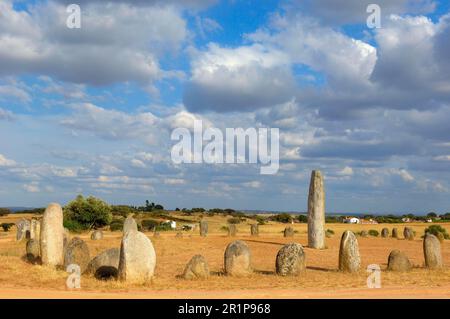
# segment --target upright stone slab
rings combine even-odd
[[[368,237],[369,233],[368,235],[368,231],[364,230],[363,230],[360,232],[360,236],[364,238]]]
[[[392,231],[392,238],[399,238],[398,234],[398,230],[397,228],[393,228]]]
[[[153,277],[156,264],[156,254],[154,248],[150,239],[142,233],[135,230],[129,230],[128,232],[124,232],[124,235],[121,244],[120,256],[118,274],[120,280],[123,281],[137,283],[144,283],[148,281]]]
[[[284,231],[284,237],[293,237],[295,232],[293,228],[289,226],[290,227],[286,227]]]
[[[339,270],[346,272],[355,272],[359,271],[361,262],[360,258],[359,249],[358,243],[356,237],[353,232],[349,231],[345,231],[342,236],[340,245],[339,258]]]
[[[224,266],[225,274],[231,276],[235,276],[239,277],[242,276],[246,276],[252,273],[251,262],[251,253],[249,248],[245,242],[238,240],[233,242],[228,245],[225,251],[224,258]]]
[[[281,276],[294,275],[298,275],[306,269],[305,254],[301,245],[297,243],[292,243],[284,245],[277,254],[276,261],[276,273]]]
[[[208,222],[205,220],[201,220],[200,223],[200,236],[205,237],[207,236],[208,232]]]
[[[381,236],[382,238],[386,238],[389,237],[389,230],[387,228],[383,228],[381,232]]]
[[[125,220],[123,226],[123,234],[127,233],[128,231],[133,230],[138,231],[137,223],[136,223],[135,219],[130,216],[128,216]]]
[[[325,194],[322,173],[317,170],[313,170],[311,176],[308,200],[308,247],[310,248],[321,249],[325,248],[325,201]]]
[[[40,238],[40,250],[42,262],[45,265],[56,266],[64,264],[64,238],[63,215],[62,209],[60,205],[56,203],[51,203],[46,209],[42,218]]]
[[[235,224],[229,224],[228,227],[228,236],[233,237],[235,237],[237,232],[237,228]]]
[[[32,219],[30,225],[30,239],[33,239],[38,241],[39,243],[40,239],[40,235],[41,221],[36,219]]]
[[[16,239],[17,241],[21,241],[25,239],[30,239],[30,221],[25,219],[21,219],[20,221],[16,223],[17,232],[16,235]],[[29,238],[26,237],[28,236]]]
[[[409,227],[405,227],[404,230],[404,238],[407,240],[414,240],[414,234],[413,230]]]
[[[26,259],[30,262],[34,264],[39,262],[40,260],[40,250],[39,241],[38,241],[35,239],[30,239],[27,241],[26,248]]]
[[[423,246],[425,261],[425,267],[432,269],[442,268],[443,264],[442,260],[441,247],[440,243],[437,237],[431,234],[426,233],[423,241]]]
[[[388,258],[388,265],[387,269],[391,271],[408,271],[412,269],[412,265],[407,256],[402,252],[398,250],[392,250]]]
[[[186,266],[184,270],[182,278],[190,280],[197,279],[205,279],[209,277],[210,273],[208,264],[205,258],[201,255],[195,255],[189,262]]]
[[[253,237],[259,236],[259,229],[258,224],[252,224],[250,228],[251,236],[255,236]]]
[[[80,267],[81,273],[85,272],[89,264],[90,260],[90,254],[89,249],[86,243],[81,239],[75,236],[68,244],[65,250],[64,259],[64,267],[66,270],[68,266],[72,264],[78,265]]]

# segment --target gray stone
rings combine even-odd
[[[136,223],[135,219],[130,216],[128,216],[125,220],[123,226],[123,234],[127,233],[128,231],[133,230],[138,231],[137,223]]]
[[[345,231],[342,236],[340,245],[339,258],[339,270],[346,272],[355,272],[359,271],[361,263],[358,243],[356,237],[353,232],[349,231]]]
[[[228,227],[228,236],[233,237],[235,237],[237,232],[237,228],[235,224],[229,224]]]
[[[363,230],[360,232],[360,236],[364,238],[367,237],[368,237],[369,233],[368,235],[368,231],[364,230]]]
[[[404,230],[404,238],[407,240],[414,240],[414,234],[413,230],[409,227],[405,227]]]
[[[228,245],[225,251],[224,258],[224,266],[225,274],[231,276],[235,276],[239,277],[242,276],[246,276],[252,273],[251,260],[251,253],[249,248],[245,242],[238,240],[233,242]]]
[[[35,239],[30,239],[27,241],[26,248],[26,258],[29,262],[34,263],[38,263],[40,260],[40,242]]]
[[[399,238],[398,234],[398,230],[397,228],[393,228],[392,231],[392,238]]]
[[[144,283],[149,281],[153,277],[156,264],[156,254],[152,243],[150,239],[142,233],[135,230],[130,230],[125,232],[121,243],[120,258],[118,272],[119,279],[122,281],[137,283]]]
[[[64,267],[66,270],[68,266],[72,264],[78,265],[80,267],[81,273],[85,272],[89,264],[90,260],[90,256],[89,249],[86,243],[81,239],[75,236],[69,243],[66,248],[64,256]]]
[[[54,266],[63,265],[64,261],[64,238],[63,215],[61,206],[56,203],[51,203],[46,209],[42,219],[40,237],[40,250],[42,262],[45,265]]]
[[[391,271],[408,271],[412,269],[412,265],[407,256],[402,252],[398,250],[392,250],[388,258],[388,265],[387,269]]]
[[[381,237],[384,238],[388,238],[389,236],[389,230],[387,228],[383,228],[381,232]]]
[[[425,261],[425,267],[432,269],[442,268],[443,264],[441,250],[441,246],[439,241],[437,237],[429,233],[426,233],[423,242],[423,246]]]
[[[295,232],[293,228],[289,226],[290,227],[286,227],[284,231],[284,237],[293,237]]]
[[[202,220],[201,222],[200,220],[200,234],[202,237],[206,237],[208,233],[208,222],[206,220]]]
[[[30,239],[30,221],[25,219],[21,219],[20,221],[16,223],[17,232],[16,235],[16,241],[21,241],[25,239]]]
[[[34,239],[38,241],[39,243],[40,239],[40,235],[41,221],[36,219],[32,219],[30,223],[30,239]]]
[[[259,228],[258,224],[252,224],[250,228],[251,234],[251,236],[259,236]]]
[[[96,230],[92,232],[91,236],[91,240],[99,240],[103,239],[103,232],[100,230]]]
[[[323,177],[320,171],[317,170],[313,170],[311,176],[309,191],[308,202],[308,247],[316,249],[325,249],[325,229],[324,231],[325,223],[325,193],[323,181]]]
[[[205,258],[201,255],[195,255],[189,262],[186,266],[183,273],[183,278],[186,279],[190,280],[195,279],[205,279],[209,277],[210,275],[209,267],[207,262]]]
[[[283,246],[278,252],[276,259],[276,273],[283,276],[292,275],[298,275],[306,269],[305,253],[304,253],[302,245],[295,243],[290,243]]]
[[[113,248],[105,251],[98,255],[90,261],[87,269],[87,273],[93,274],[97,279],[101,279],[103,280],[113,278],[117,278],[118,274],[119,261],[120,257],[120,248]]]

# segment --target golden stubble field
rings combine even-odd
[[[307,247],[307,224],[293,224],[294,228],[297,232],[294,238],[283,238],[282,230],[287,226],[276,223],[260,226],[260,237],[250,237],[250,223],[238,224],[238,236],[230,239],[220,228],[226,224],[226,218],[221,216],[206,217],[209,222],[209,235],[205,238],[200,237],[197,229],[193,232],[183,232],[183,238],[175,238],[176,232],[163,232],[159,238],[154,238],[152,233],[146,233],[153,243],[157,256],[157,265],[153,281],[144,285],[133,285],[116,281],[100,281],[89,275],[82,275],[80,290],[68,290],[65,283],[68,275],[64,270],[56,270],[43,266],[29,264],[21,258],[25,253],[25,242],[15,242],[15,228],[8,233],[0,232],[0,298],[7,298],[450,298],[450,241],[446,241],[441,245],[445,268],[441,270],[430,270],[423,268],[424,261],[421,236],[428,224],[407,224],[417,232],[416,240],[412,241],[388,238],[358,238],[362,263],[361,271],[357,274],[346,274],[337,271],[340,238],[343,231],[348,230],[357,231],[373,229],[380,231],[385,227],[392,228],[397,227],[402,235],[404,224],[355,225],[341,224],[327,224],[325,228],[335,230],[335,235],[327,240],[327,250],[314,250]],[[239,279],[222,275],[223,263],[223,255],[227,244],[236,239],[247,241],[252,253],[252,262],[255,273],[249,277]],[[307,271],[299,277],[282,277],[275,275],[275,257],[282,245],[290,242],[298,242],[305,247]],[[190,281],[179,278],[187,262],[196,254],[202,254],[208,261],[212,275],[208,280]],[[120,247],[122,233],[105,231],[104,240],[92,241],[89,233],[76,235],[87,242],[92,257],[105,250],[114,247]],[[395,273],[386,271],[388,254],[394,249],[399,249],[407,254],[414,266],[412,271],[404,273]],[[370,264],[380,264],[382,271],[381,277],[382,289],[368,289],[366,283],[368,274],[365,267]],[[0,222],[13,222],[24,216],[9,216],[0,218]],[[449,224],[441,224],[450,231]],[[199,217],[184,217],[195,220]]]

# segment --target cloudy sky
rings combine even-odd
[[[53,201],[65,203],[79,194],[98,196],[114,204],[142,204],[146,198],[170,208],[194,207],[306,211],[307,192],[311,169],[321,169],[326,177],[327,210],[335,212],[450,212],[450,8],[448,0],[378,0],[382,15],[381,29],[368,29],[366,6],[374,0],[288,0],[272,1],[224,0],[118,1],[56,0],[0,0],[0,206],[41,206]],[[172,129],[191,126],[194,119],[200,119],[212,127],[274,127],[280,129],[280,169],[276,175],[260,175],[259,165],[240,165],[174,164],[170,157]],[[66,28],[67,5],[75,2],[81,6],[81,29]]]

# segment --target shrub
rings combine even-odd
[[[368,234],[371,236],[377,237],[379,236],[379,232],[376,230],[372,229],[368,231]]]
[[[425,229],[425,233],[429,233],[435,235],[436,237],[440,233],[443,235],[444,239],[450,239],[450,235],[448,234],[446,229],[440,225],[430,225],[429,227]]]
[[[298,217],[297,218],[300,223],[307,223],[308,221],[308,219],[306,215],[298,215]]]
[[[291,215],[287,213],[280,213],[282,214],[278,214],[271,217],[272,220],[275,221],[283,223],[291,223],[292,221],[293,220]]]
[[[66,220],[70,220],[75,221],[82,226],[83,230],[94,228],[99,228],[110,224],[112,219],[111,207],[105,202],[92,196],[85,198],[80,194],[76,199],[69,203],[64,209],[64,215]]]
[[[256,216],[256,220],[259,226],[260,225],[265,225],[267,222],[267,218],[266,218],[262,216]]]
[[[142,229],[145,230],[151,231],[155,229],[159,224],[159,222],[151,219],[146,219],[141,221]]]
[[[226,221],[230,224],[239,224],[241,223],[241,219],[237,217],[234,217],[230,218]]]
[[[0,208],[0,216],[4,216],[8,215],[12,213],[10,209],[6,208]]]
[[[161,224],[156,226],[155,229],[157,231],[168,231],[172,230],[170,223],[163,223]]]
[[[77,221],[75,220],[68,219],[64,219],[63,222],[64,227],[68,229],[70,232],[79,233],[86,229],[85,228],[85,227]]]
[[[0,226],[3,228],[4,232],[8,232],[10,229],[14,224],[15,223],[2,223]]]
[[[123,229],[123,227],[124,221],[119,219],[114,219],[110,224],[110,230],[113,231],[122,231]]]
[[[327,229],[326,232],[334,235],[335,233],[333,230],[329,229]]]

